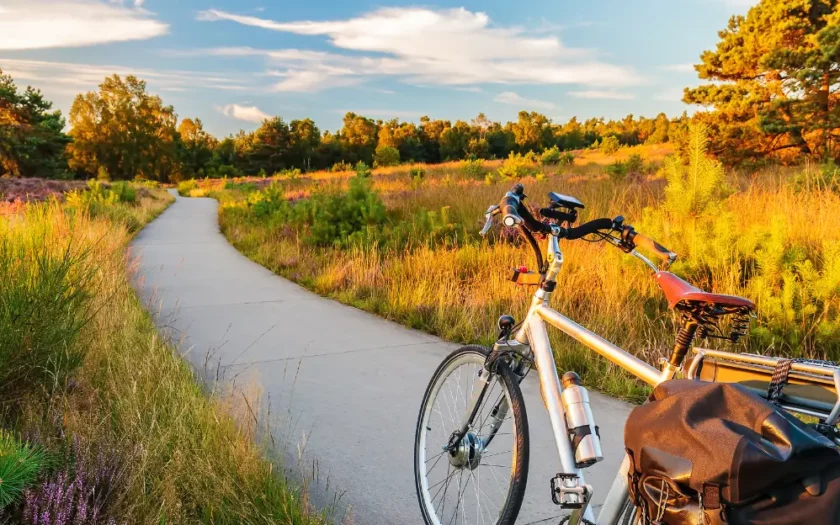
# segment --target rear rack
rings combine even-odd
[[[818,418],[829,425],[837,424],[840,413],[840,367],[827,362],[815,361],[797,362],[791,362],[788,383],[779,399],[781,407],[790,411]],[[737,383],[745,386],[767,399],[769,385],[777,366],[782,359],[752,354],[741,354],[715,350],[694,348],[695,355],[686,372],[686,378],[712,382]]]

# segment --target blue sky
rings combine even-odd
[[[712,48],[731,14],[746,12],[751,0],[589,0],[529,0],[494,2],[471,0],[444,0],[431,4],[400,0],[359,1],[345,0],[273,1],[253,0],[0,0],[0,68],[14,77],[19,85],[32,85],[42,90],[66,114],[76,93],[91,90],[109,73],[135,74],[148,82],[149,89],[174,106],[180,117],[199,117],[213,134],[222,135],[255,128],[265,115],[279,115],[288,120],[312,117],[323,131],[339,129],[344,112],[353,111],[375,118],[417,121],[422,114],[437,118],[469,120],[481,111],[494,120],[512,120],[521,109],[538,111],[559,122],[573,116],[618,118],[628,114],[653,116],[662,110],[672,116],[689,109],[679,101],[683,88],[699,83],[692,68],[703,50]]]

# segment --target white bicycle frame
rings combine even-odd
[[[562,388],[545,324],[553,326],[650,385],[654,386],[664,381],[673,379],[679,369],[665,361],[662,370],[657,369],[557,312],[548,305],[551,294],[540,288],[535,294],[526,318],[512,341],[511,347],[524,356],[532,357],[536,366],[560,461],[564,474],[577,474],[579,481],[578,489],[583,493],[588,491],[583,507],[574,510],[568,525],[578,525],[582,518],[599,525],[616,525],[628,499],[627,475],[630,462],[625,458],[596,521],[589,505],[594,490],[585,484],[582,470],[576,467],[575,455],[567,426],[561,395]],[[563,257],[556,235],[549,235],[548,260],[550,264],[545,279],[553,282],[563,265]],[[659,269],[649,260],[634,250],[631,253],[655,271]]]

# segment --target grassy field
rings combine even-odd
[[[739,350],[797,356],[840,359],[840,231],[832,225],[840,210],[834,167],[772,168],[749,172],[726,171],[706,155],[703,133],[696,133],[684,158],[668,157],[668,146],[638,147],[605,157],[602,152],[580,152],[571,166],[543,166],[525,159],[392,168],[359,175],[318,173],[292,180],[198,181],[182,188],[182,193],[217,197],[221,202],[219,223],[228,239],[243,253],[274,271],[321,294],[453,341],[491,343],[497,317],[508,312],[521,319],[533,291],[508,282],[511,267],[534,264],[529,249],[509,231],[498,230],[486,240],[478,236],[486,206],[498,202],[516,179],[523,182],[535,208],[543,203],[548,190],[574,195],[587,205],[582,220],[621,214],[632,224],[682,256],[672,270],[701,287],[753,298],[760,307],[750,337],[737,345]],[[652,363],[670,352],[675,332],[674,318],[645,266],[608,245],[577,241],[562,243],[566,261],[552,305],[578,322]],[[639,400],[646,388],[561,334],[551,334],[560,370],[576,369],[589,384],[614,395]],[[720,343],[709,339],[699,344],[719,348]],[[515,174],[507,179],[498,172]]]
[[[321,516],[310,514],[302,496],[266,458],[266,450],[254,443],[254,425],[238,426],[241,414],[230,414],[231,399],[207,395],[188,366],[160,337],[129,283],[129,264],[124,251],[133,233],[163,210],[173,199],[162,189],[119,183],[108,188],[92,183],[87,191],[66,193],[64,199],[38,203],[7,203],[0,206],[0,432],[0,517],[4,523],[273,523],[296,524],[322,523]]]

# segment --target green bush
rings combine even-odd
[[[371,177],[372,173],[371,168],[367,164],[362,161],[360,161],[356,164],[355,169],[356,175],[361,178],[366,178]]]
[[[632,154],[625,162],[627,170],[627,173],[637,175],[645,173],[647,171],[647,167],[645,162],[641,155],[637,154]]]
[[[198,187],[197,181],[193,179],[189,179],[179,183],[177,188],[180,196],[185,197],[189,197],[192,190]]]
[[[620,143],[617,137],[613,135],[608,135],[602,139],[599,148],[604,154],[608,155],[612,155],[616,153],[620,147]]]
[[[342,160],[342,161],[336,163],[331,167],[330,171],[335,173],[336,172],[348,172],[353,171],[353,166],[347,162]]]
[[[295,179],[301,176],[302,172],[299,168],[294,168],[290,169],[286,169],[276,172],[274,175],[275,178],[282,178]]]
[[[0,314],[0,398],[5,402],[12,402],[34,395],[48,395],[64,386],[82,362],[84,355],[74,343],[95,308],[91,298],[78,283],[99,282],[98,268],[92,263],[87,250],[80,246],[80,240],[60,231],[50,215],[39,209],[30,214],[30,224],[25,228],[12,222],[0,220]]]
[[[840,192],[840,169],[832,159],[827,163],[820,165],[816,171],[810,169],[810,166],[796,176],[793,180],[794,187],[797,191],[826,190]]]
[[[536,166],[534,160],[535,156],[532,151],[525,155],[511,152],[509,156],[498,170],[498,174],[503,178],[508,179],[518,179],[532,175],[536,172]]]
[[[559,162],[560,166],[574,166],[575,157],[572,152],[566,152],[561,155]]]
[[[560,151],[556,146],[552,147],[544,150],[540,157],[540,163],[545,166],[551,166],[559,164],[562,156]]]
[[[0,430],[0,508],[5,508],[19,501],[24,491],[35,482],[45,462],[44,454],[39,448],[33,447],[18,440],[9,432],[5,430]]]
[[[624,162],[616,161],[606,167],[606,171],[612,180],[618,182],[623,180],[627,177],[628,173],[628,165]]]
[[[374,167],[386,167],[399,165],[400,161],[400,157],[399,150],[390,146],[381,145],[376,148],[374,159]]]
[[[308,199],[297,203],[292,209],[293,218],[296,223],[302,223],[308,233],[305,237],[309,243],[325,246],[330,245],[345,246],[365,239],[368,233],[375,237],[377,227],[386,222],[386,209],[379,195],[374,191],[372,181],[367,177],[358,175],[350,179],[349,190],[343,191],[338,185],[329,185],[317,188]]]
[[[409,176],[411,177],[411,181],[412,189],[416,191],[422,187],[425,177],[425,170],[421,167],[412,167],[409,172]]]
[[[460,172],[465,176],[471,178],[479,179],[483,177],[486,171],[485,169],[483,160],[477,158],[475,159],[465,159],[460,162]]]
[[[136,190],[130,183],[123,181],[116,182],[111,185],[111,190],[117,197],[118,202],[132,204],[136,202]]]

